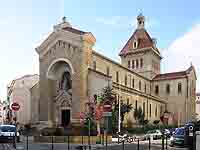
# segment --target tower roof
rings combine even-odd
[[[150,47],[154,48],[159,54],[159,50],[155,47],[153,39],[151,38],[147,31],[143,28],[139,29],[136,29],[135,31],[129,39],[125,45],[122,49],[119,54],[120,56],[124,56],[127,55],[130,50],[133,51],[131,50],[136,50],[146,48],[150,48]],[[137,41],[137,48],[134,49],[133,46],[133,42],[136,41]]]

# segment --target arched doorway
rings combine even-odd
[[[52,96],[51,104],[52,102],[51,109],[48,110],[51,111],[51,112],[53,120],[58,125],[62,125],[60,126],[66,127],[70,124],[71,120],[71,115],[72,95],[72,75],[74,71],[73,70],[72,65],[69,60],[59,59],[60,60],[53,61],[51,65],[50,65],[48,69],[47,76],[49,80],[53,80],[55,84],[54,85],[53,90],[54,88],[54,96]]]

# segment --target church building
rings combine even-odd
[[[196,76],[193,64],[187,70],[162,74],[160,70],[161,61],[162,57],[160,51],[157,47],[155,39],[151,37],[145,28],[145,18],[141,13],[137,18],[137,28],[125,44],[121,51],[118,52],[121,59],[120,63],[113,60],[95,51],[93,47],[96,41],[95,37],[91,32],[87,32],[76,29],[64,18],[62,23],[55,25],[53,32],[35,49],[39,55],[39,74],[40,76],[38,92],[39,96],[39,112],[38,121],[42,124],[51,126],[56,125],[66,126],[79,124],[79,113],[84,111],[84,107],[89,98],[96,94],[101,93],[103,88],[107,86],[111,86],[118,100],[124,103],[131,103],[134,109],[127,115],[124,124],[128,121],[136,122],[133,116],[133,111],[141,107],[145,115],[145,118],[151,122],[158,120],[162,117],[166,119],[168,123],[183,124],[195,118],[195,110]]]

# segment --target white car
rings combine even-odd
[[[13,141],[13,140],[16,134],[17,142],[18,142],[20,141],[19,132],[18,133],[15,125],[0,125],[0,142],[6,142]]]
[[[151,138],[152,137],[154,139],[160,139],[162,136],[162,134],[160,130],[151,130],[146,133],[148,134],[145,134],[145,138],[146,140]]]

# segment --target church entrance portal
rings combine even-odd
[[[61,124],[63,127],[67,127],[69,125],[70,121],[70,110],[68,109],[63,109],[65,110],[61,110]]]

